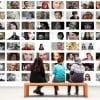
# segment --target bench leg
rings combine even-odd
[[[83,87],[83,92],[85,97],[88,97],[88,85],[86,83]]]
[[[29,95],[29,86],[25,85],[24,86],[24,97],[30,96]]]

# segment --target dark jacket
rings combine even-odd
[[[19,36],[15,35],[13,35],[7,40],[19,40]]]
[[[32,64],[31,68],[30,81],[31,82],[46,82],[45,75],[44,67],[39,70],[41,71],[36,71],[32,70],[34,69],[34,66]]]
[[[77,18],[76,18],[73,16],[71,16],[70,19],[75,19],[79,19],[78,15]]]
[[[76,73],[74,72],[72,76],[71,74],[71,81],[74,82],[83,82],[84,80],[83,75],[84,77],[84,73]]]
[[[85,69],[83,65],[81,64],[76,63],[72,65],[71,68],[70,77],[71,75],[70,80],[73,82],[83,82],[84,78],[84,73]]]

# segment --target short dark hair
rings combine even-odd
[[[58,61],[56,62],[60,63],[64,61],[62,58],[60,58],[56,60]]]
[[[29,1],[24,1],[24,4],[27,2]]]
[[[72,14],[73,15],[77,14],[77,11],[73,11]]]

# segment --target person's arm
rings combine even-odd
[[[70,74],[73,75],[75,66],[74,63],[71,67],[71,69]]]
[[[71,71],[74,71],[75,66],[76,65],[72,64],[71,69]]]
[[[52,72],[52,79],[50,80],[54,81],[54,78],[56,74],[56,69],[54,64]]]
[[[54,76],[56,73],[56,69],[54,64],[53,68],[53,72],[52,72]]]
[[[85,69],[86,68],[82,65],[81,64],[82,68],[82,72],[84,73]]]

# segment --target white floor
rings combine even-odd
[[[52,100],[56,99],[59,100],[65,100],[63,99],[68,100],[77,100],[75,99],[80,100],[100,100],[100,87],[89,87],[89,94],[88,98],[82,96],[83,92],[82,94],[82,87],[80,87],[80,94],[81,96],[76,97],[74,94],[75,90],[74,92],[74,87],[72,87],[72,93],[71,91],[72,96],[69,97],[67,94],[67,87],[60,87],[59,92],[59,96],[54,96],[53,93],[54,95],[53,87],[44,87],[42,88],[42,92],[46,93],[45,94],[45,96],[41,97],[42,96],[38,96],[32,92],[35,87],[30,87],[30,95],[29,97],[25,97],[24,99],[23,92],[23,87],[0,87],[0,100]]]

